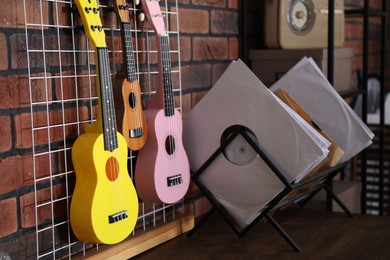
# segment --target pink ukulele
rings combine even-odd
[[[159,84],[155,95],[148,104],[148,109],[144,110],[149,133],[145,146],[139,151],[136,164],[135,175],[135,182],[139,197],[145,202],[155,202],[174,203],[183,198],[188,189],[190,181],[190,172],[188,159],[182,143],[182,120],[181,115],[178,110],[174,108],[174,95],[172,89],[171,66],[169,48],[169,40],[158,1],[154,0],[142,0],[142,4],[147,18],[156,33],[156,38],[158,54],[159,74]]]

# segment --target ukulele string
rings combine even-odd
[[[165,99],[168,116],[168,122],[169,136],[172,136],[168,139],[169,145],[170,157],[171,157],[169,161],[170,173],[173,173],[173,175],[176,175],[176,162],[175,157],[173,154],[175,150],[175,138],[174,134],[176,133],[176,129],[174,117],[174,111],[172,87],[171,71],[171,67],[169,51],[169,47],[168,36],[163,35],[165,36],[161,36],[160,40],[162,52],[163,74],[164,85]]]
[[[166,83],[168,87],[167,92],[168,90],[168,105],[170,112],[169,123],[170,121],[170,133],[172,136],[169,141],[170,141],[171,161],[170,159],[172,169],[171,172],[173,176],[178,175],[177,168],[177,159],[174,153],[176,152],[177,146],[176,148],[177,143],[175,143],[175,139],[177,132],[174,105],[174,96],[172,88],[171,67],[170,51],[169,40],[169,31],[166,27],[166,35],[162,36],[162,45],[166,47],[164,47],[166,66]],[[177,183],[175,183],[173,187],[177,187]],[[165,26],[169,25],[166,22]],[[175,182],[176,180],[172,179]]]
[[[125,94],[129,94],[131,99],[132,98],[131,91],[132,93],[131,70],[131,63],[130,58],[131,60],[130,54],[131,56],[129,44],[131,44],[131,33],[128,28],[130,24],[124,23],[122,23],[122,27],[124,34],[124,43],[126,60],[127,76],[127,81],[129,85],[129,92]],[[126,96],[124,102],[128,107],[128,113],[125,114],[126,118],[127,129],[124,129],[126,136],[128,136],[128,139],[131,139],[131,128],[132,130],[131,121],[131,105],[133,101],[129,99],[129,96]]]
[[[108,116],[107,129],[104,130],[107,131],[110,149],[113,156],[109,158],[109,163],[111,182],[109,183],[113,186],[112,191],[112,196],[114,204],[115,212],[121,211],[124,205],[122,199],[120,195],[120,187],[118,179],[119,175],[119,171],[117,162],[114,150],[118,148],[118,142],[117,138],[114,106],[113,99],[112,87],[110,78],[111,76],[109,64],[109,60],[108,49],[104,47],[103,52],[103,61],[104,63],[102,68],[104,83],[103,87],[105,92],[105,98],[107,98],[104,103],[106,107],[106,111],[108,112]]]

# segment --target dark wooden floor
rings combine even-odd
[[[295,252],[268,222],[258,222],[243,238],[239,238],[224,221],[217,212],[190,237],[183,235],[140,255],[134,258],[139,260],[150,259],[201,259],[205,260],[212,259],[297,259],[323,259],[329,257],[333,259],[390,259],[390,217],[384,217],[361,215],[354,215],[354,218],[349,218],[346,214],[329,212],[322,210],[299,208],[293,206],[276,213],[273,216],[301,248],[302,252]]]

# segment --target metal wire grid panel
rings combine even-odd
[[[72,233],[69,218],[69,210],[75,179],[71,156],[72,143],[83,132],[84,126],[96,120],[97,101],[95,55],[94,49],[83,32],[81,20],[72,1],[66,0],[24,0],[25,36],[28,67],[28,85],[31,107],[31,117],[24,120],[31,120],[31,128],[35,197],[36,259],[48,259],[71,258],[73,254],[95,246],[98,250],[98,245],[85,244],[77,240]],[[158,74],[156,45],[154,32],[147,26],[147,22],[139,22],[136,18],[139,13],[139,7],[131,4],[130,13],[133,18],[131,23],[134,42],[134,54],[137,60],[137,75],[141,84],[143,100],[154,94]],[[181,78],[177,2],[160,1],[171,43],[171,49],[173,88],[176,98],[175,106],[181,110]],[[119,25],[109,1],[100,1],[99,5],[102,15],[102,20],[109,50],[112,74],[118,72],[123,62]],[[175,213],[183,208],[183,201],[176,205],[155,204],[149,205],[140,202],[140,210],[137,225],[132,234],[152,228],[157,224],[175,218]],[[134,163],[135,154],[129,151],[128,170],[132,179],[134,175]],[[31,12],[32,5],[37,12]]]

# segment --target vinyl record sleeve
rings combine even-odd
[[[183,121],[183,141],[190,163],[191,170],[196,172],[221,145],[221,137],[226,129],[234,125],[241,125],[249,129],[256,137],[260,147],[287,179],[290,182],[298,181],[302,178],[324,159],[328,153],[327,149],[330,144],[304,121],[297,119],[294,111],[287,110],[274,94],[258,79],[242,61],[238,60],[230,65],[215,85],[211,89],[188,114]],[[221,153],[205,170],[199,178],[202,183],[224,207],[240,226],[244,227],[249,224],[274,197],[286,187],[258,155],[244,165],[236,165],[229,160]]]
[[[344,150],[344,154],[339,163],[347,161],[358,153],[372,143],[372,139],[374,135],[371,131],[337,92],[332,86],[314,61],[310,58],[304,57],[280,79],[272,85],[270,89],[274,91],[279,88],[286,90],[302,107],[311,117],[314,122],[324,131],[328,134],[331,139]]]

